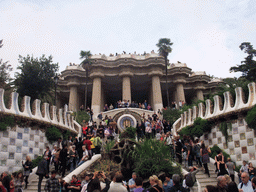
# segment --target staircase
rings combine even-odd
[[[203,191],[203,190],[206,186],[207,185],[212,185],[216,186],[217,184],[217,173],[215,173],[215,166],[213,164],[209,163],[208,164],[209,171],[210,173],[210,177],[208,177],[208,175],[204,173],[204,169],[200,168],[199,167],[200,171],[196,174],[196,178],[199,183],[201,187],[201,191]],[[182,167],[183,169],[187,170],[184,165],[184,164],[183,162]],[[198,187],[195,183],[195,186],[193,187]],[[198,166],[194,163],[193,165],[196,166]],[[200,191],[199,189],[196,191]]]

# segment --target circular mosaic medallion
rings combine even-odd
[[[131,115],[129,114],[125,114],[120,117],[119,118],[117,122],[117,126],[122,133],[127,127],[135,127],[137,126],[137,122],[135,118]]]

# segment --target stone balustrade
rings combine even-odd
[[[12,92],[10,98],[10,107],[6,107],[4,101],[4,89],[0,88],[0,112],[27,117],[46,122],[59,127],[62,129],[71,131],[72,132],[78,134],[79,130],[75,129],[73,116],[68,112],[68,106],[66,105],[65,104],[64,109],[59,109],[58,110],[56,106],[49,106],[49,103],[43,103],[42,108],[42,110],[40,109],[41,105],[41,100],[36,99],[33,103],[33,114],[31,109],[30,102],[31,98],[28,96],[24,96],[21,111],[18,104],[18,100],[19,94],[16,92]]]
[[[243,91],[241,87],[237,87],[235,90],[236,95],[236,99],[233,103],[233,99],[230,93],[231,92],[225,92],[224,95],[224,103],[222,106],[222,101],[220,97],[221,96],[215,95],[214,98],[214,102],[213,105],[210,99],[206,100],[205,105],[203,103],[199,103],[198,107],[194,105],[193,109],[188,110],[188,112],[184,112],[181,116],[173,125],[174,134],[176,135],[178,130],[179,131],[184,127],[193,125],[194,121],[197,117],[201,117],[203,119],[217,118],[231,113],[234,112],[238,112],[253,107],[256,103],[256,84],[253,82],[248,84],[249,92],[249,96],[247,101],[245,101],[244,95]]]

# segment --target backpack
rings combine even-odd
[[[192,176],[191,172],[189,172],[186,177],[185,184],[189,187],[193,187],[194,186],[195,180],[194,182]]]

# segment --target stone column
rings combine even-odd
[[[128,76],[123,76],[122,89],[122,99],[125,100],[129,100],[131,103],[131,90],[130,77]]]
[[[78,100],[77,96],[78,98],[78,93],[77,86],[70,86],[70,90],[69,103],[69,110],[73,111],[77,111],[79,107],[78,104]]]
[[[196,92],[197,96],[197,100],[204,100],[203,91],[199,89],[197,89]]]
[[[152,76],[152,90],[153,102],[152,104],[153,110],[157,112],[159,108],[161,110],[163,108],[162,97],[161,88],[160,81],[160,77],[155,75],[156,76]]]
[[[177,93],[176,91],[177,95],[177,104],[180,100],[186,102],[185,97],[184,88],[182,83],[178,83],[176,86],[176,89]]]
[[[101,78],[99,77],[94,77],[93,81],[92,96],[92,102],[91,109],[93,110],[94,116],[94,121],[96,120],[95,117],[98,117],[96,116],[100,113],[101,101],[101,96],[102,98],[101,91]]]

